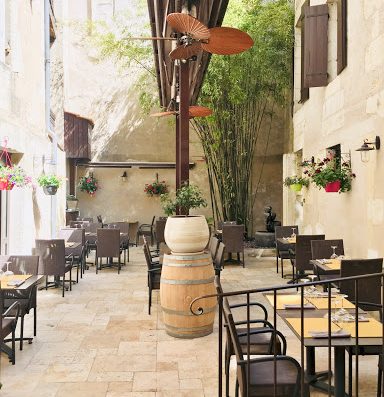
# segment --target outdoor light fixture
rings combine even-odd
[[[362,146],[358,149],[355,151],[359,151],[361,155],[361,161],[365,163],[369,162],[369,156],[370,158],[369,152],[372,150],[379,150],[380,148],[380,137],[376,136],[374,142],[368,142],[368,139],[365,139]]]
[[[122,182],[126,182],[127,180],[127,173],[125,170],[122,175],[120,177]]]

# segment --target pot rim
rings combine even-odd
[[[168,218],[180,219],[191,218],[200,217],[204,217],[204,215],[170,215],[172,216],[168,216]]]

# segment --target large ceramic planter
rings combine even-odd
[[[302,184],[292,184],[291,186],[290,184],[290,189],[295,192],[300,192],[302,188]]]
[[[46,195],[55,195],[57,192],[58,187],[56,186],[43,186],[43,190]]]
[[[199,253],[203,251],[207,244],[209,239],[209,229],[206,220],[204,216],[172,216],[168,217],[164,232],[165,241],[167,245],[171,250],[173,254],[180,255],[186,255],[192,253]]]
[[[0,179],[0,190],[12,190],[14,186],[14,184],[9,182],[8,179]]]
[[[325,187],[325,191],[328,192],[338,192],[340,190],[341,184],[340,180],[338,180],[336,181],[327,183]]]

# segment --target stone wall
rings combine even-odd
[[[377,0],[348,1],[348,65],[342,73],[329,82],[328,87],[310,88],[310,99],[303,104],[298,104],[299,86],[295,87],[295,102],[293,147],[295,152],[302,151],[304,158],[324,156],[326,148],[340,143],[342,153],[350,153],[353,172],[358,175],[352,184],[352,192],[341,194],[327,193],[312,186],[299,198],[303,206],[302,216],[294,215],[296,198],[294,193],[289,193],[290,197],[285,204],[286,219],[300,223],[305,233],[325,233],[327,238],[343,238],[347,254],[356,257],[375,257],[384,255],[384,247],[381,241],[381,236],[384,231],[384,190],[382,182],[384,163],[381,151],[372,151],[369,163],[361,163],[360,154],[354,150],[361,146],[364,139],[374,140],[376,135],[383,137],[382,132],[384,112],[384,74],[382,73],[384,65],[384,26],[382,22],[384,14],[384,2]],[[295,67],[296,82],[300,82],[300,38],[298,29],[296,46]],[[329,42],[336,40],[336,36],[329,31]],[[301,2],[296,1],[298,18]],[[336,5],[335,1],[329,4],[331,11]],[[291,163],[286,166],[285,174],[288,174]]]

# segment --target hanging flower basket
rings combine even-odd
[[[298,183],[297,183],[290,185],[290,189],[295,192],[300,192],[302,188],[303,185]]]
[[[14,184],[8,181],[8,179],[3,178],[1,179],[0,180],[0,190],[12,190],[14,186]]]
[[[156,174],[156,180],[150,184],[145,184],[144,192],[149,196],[151,197],[155,196],[159,196],[168,192],[168,188],[166,183],[165,181],[161,181],[159,182],[158,178],[158,174]]]
[[[91,174],[89,176],[85,176],[80,178],[78,186],[79,187],[81,191],[87,192],[92,198],[98,189],[99,188],[97,179]]]
[[[62,183],[62,178],[57,176],[53,174],[41,174],[37,180],[40,186],[43,187],[43,190],[46,195],[54,195],[56,194],[58,189]]]
[[[339,192],[339,191],[341,187],[341,181],[339,180],[336,181],[327,183],[325,187],[325,191],[328,192]]]

